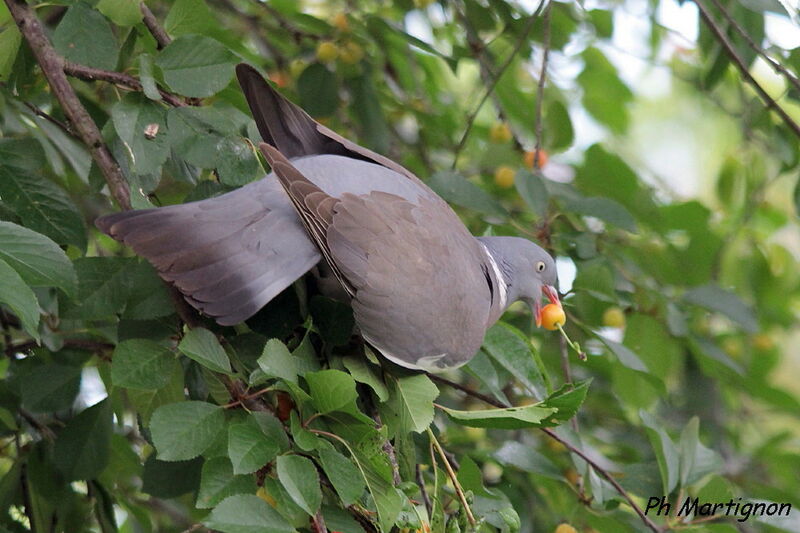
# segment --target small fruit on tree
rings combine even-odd
[[[577,530],[572,526],[566,523],[561,523],[556,527],[555,532],[556,533],[577,533]]]
[[[524,158],[524,162],[527,168],[532,169],[534,168],[535,158],[536,154],[536,150],[525,151]],[[538,168],[542,168],[546,166],[548,161],[548,156],[547,152],[543,149],[539,149],[538,152],[539,155],[538,160]]]
[[[323,63],[329,63],[335,61],[339,54],[339,50],[335,43],[328,41],[322,41],[318,46],[316,52],[316,56],[319,61]]]
[[[331,24],[341,32],[349,32],[350,28],[349,25],[349,21],[346,15],[340,12],[333,16],[331,20]]]
[[[509,188],[513,186],[515,177],[515,170],[509,166],[505,165],[501,165],[495,170],[494,177],[494,181],[496,185],[502,188]]]
[[[364,49],[358,43],[351,41],[347,41],[339,50],[339,57],[341,61],[347,64],[356,64],[364,57]]]
[[[510,141],[512,137],[512,133],[507,123],[501,122],[496,123],[490,128],[489,137],[492,142],[499,143],[504,143]]]
[[[548,330],[556,330],[559,326],[563,326],[566,322],[566,316],[563,308],[559,305],[552,303],[546,305],[542,310],[541,314],[542,326],[543,327]]]
[[[605,310],[602,317],[603,326],[617,328],[624,328],[626,324],[625,314],[619,307],[613,306]]]

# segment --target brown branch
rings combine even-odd
[[[800,125],[791,118],[788,114],[766,91],[757,81],[750,72],[748,67],[738,53],[728,37],[711,15],[709,9],[702,0],[694,0],[700,12],[701,17],[718,42],[722,45],[727,54],[737,67],[746,81],[753,87],[764,103],[767,108],[774,110],[799,139],[800,137]]]
[[[719,0],[712,0],[715,6],[729,23],[744,39],[753,50],[758,54],[763,57],[765,61],[771,65],[775,72],[785,77],[789,83],[793,85],[800,92],[800,80],[779,62],[768,55],[766,51],[754,41],[746,31],[724,6]]]
[[[481,100],[468,117],[467,122],[467,126],[455,151],[453,162],[451,168],[455,169],[458,161],[458,158],[464,147],[480,110],[486,101],[493,92],[497,84],[513,61],[522,46],[526,41],[527,37],[531,30],[536,19],[543,8],[545,0],[541,0],[537,8],[529,17],[528,21],[521,34],[514,48],[501,66],[494,75]]]
[[[55,50],[48,39],[43,27],[33,11],[23,0],[4,0],[15,22],[31,49],[62,109],[80,137],[89,149],[93,159],[105,178],[112,195],[120,207],[127,210],[131,208],[129,188],[121,170],[104,141],[100,132],[93,120],[81,103],[66,77],[64,71],[64,61]]]
[[[660,533],[661,529],[645,515],[643,510],[636,503],[629,494],[616,480],[610,473],[575,446],[560,437],[551,428],[538,428],[543,432],[566,447],[566,448],[580,457],[590,465],[596,472],[610,483],[615,489],[628,503],[642,520],[647,527],[656,533]],[[442,378],[435,380],[443,383],[452,384],[459,390],[470,396],[483,401],[493,406],[501,408],[511,407],[504,403],[472,390],[464,386]]]
[[[144,91],[141,82],[136,78],[127,74],[123,73],[90,67],[74,63],[68,61],[64,61],[63,68],[65,73],[70,76],[87,81],[102,81],[110,83],[125,89],[140,92]],[[178,96],[159,88],[158,91],[166,103],[174,107],[180,107],[188,105]]]
[[[314,516],[310,518],[311,522],[312,530],[315,533],[327,533],[327,530],[324,519],[322,515],[321,510],[318,510]]]
[[[433,510],[432,509],[432,503],[425,487],[425,483],[423,475],[420,464],[416,464],[415,472],[415,476],[418,487],[419,486],[422,497],[428,516],[432,517]]]
[[[113,350],[114,345],[109,343],[87,339],[64,339],[64,346],[69,347],[87,350],[98,353]],[[10,344],[5,348],[6,354],[10,356],[16,353],[25,352],[41,345],[36,341],[27,341],[16,345]]]
[[[535,143],[533,163],[533,167],[536,171],[540,169],[540,154],[542,143],[542,111],[544,92],[544,87],[546,80],[547,70],[550,48],[551,11],[553,2],[549,2],[544,13],[543,55],[541,69],[537,86],[537,94],[535,124],[534,126],[536,139]]]
[[[161,26],[153,13],[145,3],[146,2],[141,2],[140,9],[143,16],[143,22],[150,32],[156,41],[158,50],[162,49],[171,43],[171,38]]]

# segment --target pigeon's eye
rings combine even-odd
[[[542,261],[538,261],[535,266],[536,271],[540,273],[544,271],[546,267],[545,263]]]

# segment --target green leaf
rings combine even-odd
[[[444,199],[460,206],[493,216],[506,217],[508,213],[503,206],[488,193],[459,174],[452,171],[441,171],[434,174],[427,182],[428,186]]]
[[[339,370],[330,369],[306,373],[304,377],[309,386],[312,402],[321,415],[336,411],[341,411],[353,413],[359,413],[354,401],[358,397],[355,381],[352,376]]]
[[[64,316],[70,318],[80,318],[88,320],[108,318],[122,311],[129,292],[127,282],[126,267],[135,260],[127,258],[103,257],[85,257],[76,259],[74,265],[78,281],[78,292],[76,300],[77,307],[65,309]]]
[[[30,286],[49,286],[61,288],[67,295],[73,294],[76,284],[76,276],[72,264],[58,245],[48,238],[36,232],[13,223],[0,221],[0,259],[6,261]]]
[[[564,201],[569,209],[581,215],[595,217],[633,233],[637,232],[637,224],[633,217],[624,206],[614,200],[603,197],[584,197]]]
[[[151,454],[145,462],[142,473],[142,491],[156,498],[175,498],[187,493],[196,491],[199,486],[201,466],[204,460],[199,457],[191,460],[183,461],[162,461],[157,459],[155,454]]]
[[[530,447],[515,441],[508,441],[492,455],[503,465],[510,465],[521,470],[537,474],[557,480],[562,480],[564,475],[560,468],[555,465],[550,459]]]
[[[22,375],[19,380],[19,388],[23,407],[33,412],[47,412],[58,411],[72,404],[80,389],[81,377],[81,366],[76,366],[51,363],[33,368]]]
[[[100,0],[95,7],[99,11],[107,17],[118,26],[132,26],[137,24],[142,21],[143,16],[140,7],[140,0]]]
[[[0,164],[0,197],[7,206],[12,209],[26,227],[45,235],[62,245],[73,244],[82,250],[86,249],[86,229],[80,214],[65,192],[52,182],[39,175],[35,175],[24,170]]]
[[[126,392],[129,399],[141,418],[143,427],[149,427],[152,414],[155,410],[163,405],[172,404],[182,401],[184,397],[184,380],[182,368],[177,364],[170,376],[167,385],[159,389],[153,390],[128,389]]]
[[[454,421],[459,424],[471,427],[477,427],[503,429],[520,429],[532,427],[541,427],[548,425],[543,422],[557,412],[557,408],[542,407],[535,404],[527,406],[467,411],[443,408],[446,414]]]
[[[381,377],[377,374],[370,363],[364,357],[356,356],[345,356],[342,360],[345,367],[356,381],[367,385],[374,391],[380,402],[385,402],[389,396],[389,391]]]
[[[648,435],[655,453],[662,479],[662,487],[665,494],[670,494],[677,485],[679,479],[680,467],[680,460],[677,448],[674,443],[664,430],[659,422],[654,417],[644,410],[640,410],[639,415],[647,430]]]
[[[164,27],[168,34],[175,36],[183,35],[189,33],[205,34],[214,30],[216,25],[213,17],[206,3],[202,0],[176,0],[173,4],[164,22]]]
[[[520,332],[511,326],[502,322],[498,322],[487,331],[483,346],[488,355],[523,383],[535,396],[540,398],[546,396],[546,389],[543,376],[535,362],[532,348],[529,343]]]
[[[266,344],[262,353],[257,362],[260,368],[266,375],[280,378],[294,384],[298,384],[298,375],[300,371],[298,358],[293,357],[286,346],[280,340],[274,339],[270,339]]]
[[[83,2],[79,2],[71,5],[61,20],[53,35],[53,45],[64,58],[75,63],[107,70],[115,70],[119,52],[118,44],[108,21],[103,15]]]
[[[519,170],[515,176],[514,183],[517,191],[520,196],[537,216],[542,217],[546,216],[549,197],[547,190],[542,180],[538,175],[526,170]]]
[[[365,489],[365,482],[357,466],[349,459],[337,451],[331,444],[326,441],[321,441],[325,443],[319,447],[318,451],[321,465],[327,477],[332,483],[344,506],[348,506],[359,500]]]
[[[129,170],[136,174],[154,174],[158,173],[170,154],[170,147],[168,142],[166,113],[163,108],[146,97],[139,94],[128,94],[111,108],[111,114],[113,123],[119,137],[127,147],[130,160]]]
[[[6,262],[0,259],[0,303],[7,305],[20,320],[24,330],[36,340],[39,340],[38,328],[40,312],[39,304],[34,293],[14,269],[9,266]]]
[[[316,513],[320,506],[322,499],[319,476],[313,462],[308,458],[297,455],[283,455],[276,458],[276,469],[279,480],[294,502],[312,516]]]
[[[139,77],[145,96],[151,100],[156,101],[161,101],[162,97],[158,89],[154,75],[154,60],[151,54],[144,53],[139,56]]]
[[[12,70],[16,59],[21,41],[21,34],[16,25],[12,24],[6,27],[0,34],[0,81],[7,81]]]
[[[605,125],[613,132],[617,134],[623,133],[628,127],[629,117],[627,106],[633,99],[633,93],[620,79],[615,68],[597,48],[587,48],[582,55],[585,65],[584,69],[577,78],[579,84],[583,90],[583,104],[586,109],[596,120]]]
[[[560,101],[554,100],[547,104],[543,119],[543,125],[545,146],[551,150],[563,150],[571,146],[574,140],[574,131],[567,107]]]
[[[200,35],[185,35],[177,38],[160,52],[155,63],[160,67],[165,81],[170,88],[182,95],[192,97],[207,97],[215,94],[227,86],[233,76],[233,71],[236,61],[236,56],[229,51],[226,47],[214,39]]]
[[[704,285],[690,290],[684,294],[683,299],[688,302],[704,308],[710,311],[722,314],[738,324],[748,333],[755,333],[759,330],[757,320],[751,308],[746,304],[734,293],[714,285]]]
[[[227,497],[238,494],[251,494],[256,491],[255,477],[246,475],[235,475],[230,460],[225,457],[218,457],[205,461],[202,467],[200,485],[195,506],[200,509],[208,509],[214,507]]]
[[[224,410],[220,407],[206,402],[196,401],[185,401],[161,406],[153,413],[150,423],[150,429],[155,447],[158,452],[158,459],[165,461],[175,461],[191,459],[201,454],[213,443],[220,431],[224,431]]]
[[[585,399],[592,380],[589,379],[577,382],[572,385],[566,384],[550,395],[542,402],[537,405],[543,407],[556,408],[557,412],[545,422],[549,424],[556,425],[564,422],[574,417]]]
[[[300,75],[297,81],[297,89],[301,107],[309,114],[314,117],[324,117],[332,115],[336,110],[339,103],[337,79],[329,69],[320,63],[311,63]]]
[[[347,344],[352,336],[355,323],[351,307],[345,303],[328,298],[316,294],[311,300],[309,308],[314,320],[314,325],[317,326],[322,337],[329,346],[341,346]]]
[[[238,136],[228,136],[221,139],[217,145],[217,170],[221,184],[233,186],[240,186],[248,183],[263,175],[263,170],[254,151],[253,145],[249,143],[244,139]]]
[[[213,333],[203,328],[194,328],[189,330],[180,343],[178,349],[189,358],[199,363],[205,367],[213,371],[228,374],[232,372],[229,359],[226,353]]]
[[[96,477],[102,472],[109,460],[112,431],[112,407],[110,399],[106,399],[83,411],[68,421],[66,426],[59,434],[55,444],[53,457],[56,465],[68,481],[82,479],[92,479]]]
[[[617,357],[620,363],[629,368],[641,372],[648,373],[649,369],[635,353],[623,344],[612,341],[601,336],[597,338],[610,349]]]
[[[283,436],[283,431],[278,421],[277,431],[265,432],[259,421],[259,417],[270,417],[277,423],[277,419],[268,413],[252,412],[243,422],[230,424],[228,431],[228,454],[233,467],[234,474],[246,474],[254,472],[274,459],[276,455],[285,449],[285,436],[282,442],[279,436]],[[276,439],[276,433],[281,433]],[[276,427],[272,425],[267,429]]]
[[[215,507],[208,518],[204,523],[207,527],[226,533],[295,533],[295,529],[275,510],[267,504],[264,500],[253,494],[241,494],[228,497]]]
[[[352,109],[360,124],[360,136],[365,146],[380,153],[384,153],[388,150],[391,137],[389,127],[382,111],[378,93],[373,80],[375,79],[370,68],[365,68],[365,72],[356,77],[348,79],[349,86],[352,100],[360,103],[356,106],[352,106]]]
[[[393,416],[391,420],[384,421],[392,427],[395,434],[404,434],[410,432],[423,433],[433,421],[434,413],[433,401],[439,396],[439,388],[424,373],[405,377],[390,378],[390,395],[387,404]]]
[[[152,341],[144,339],[130,339],[119,343],[114,350],[112,358],[111,376],[114,386],[136,389],[148,390],[159,389],[166,386],[169,382],[177,364],[174,354],[167,348]]]

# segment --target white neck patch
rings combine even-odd
[[[500,308],[504,310],[507,300],[507,285],[505,280],[494,257],[485,244],[481,243],[481,245],[484,249],[488,257],[499,286]]]

